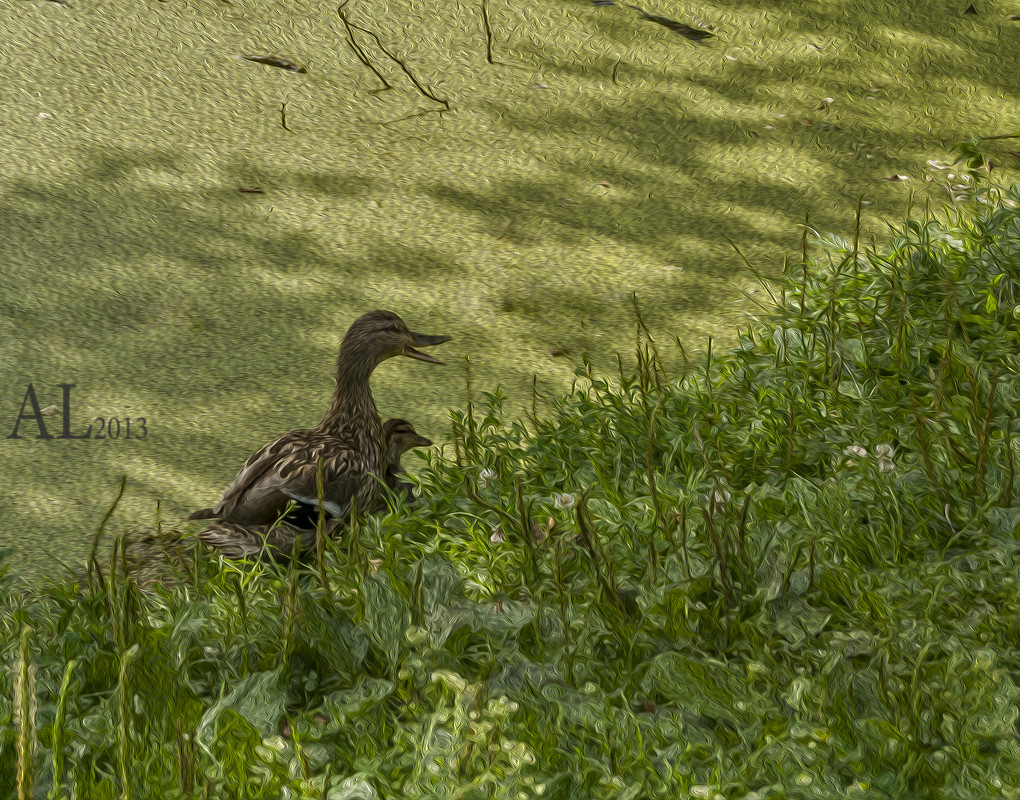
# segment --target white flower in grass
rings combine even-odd
[[[557,508],[563,510],[570,509],[574,507],[576,500],[574,495],[567,493],[556,494],[554,501]]]
[[[858,445],[852,445],[845,447],[843,453],[848,456],[852,456],[863,459],[868,457],[868,452],[865,447]],[[844,466],[851,467],[855,465],[855,461],[851,458],[847,458],[844,463]]]
[[[889,444],[880,444],[875,446],[876,459],[879,470],[884,473],[888,473],[894,471],[894,464],[892,459],[894,452],[893,446]]]
[[[480,481],[484,487],[488,488],[496,482],[497,476],[496,472],[490,468],[486,467],[481,470],[480,477]]]
[[[502,526],[496,526],[492,529],[492,533],[490,537],[490,542],[495,544],[499,544],[505,542],[505,535],[501,527]]]

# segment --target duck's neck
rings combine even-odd
[[[366,368],[365,364],[354,359],[346,363],[342,358],[337,374],[336,385],[330,405],[318,428],[322,432],[345,440],[351,443],[361,455],[368,470],[381,475],[385,467],[384,435],[381,421],[371,392],[370,379],[374,365]]]

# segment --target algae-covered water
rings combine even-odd
[[[234,0],[111,2],[18,0],[0,4],[0,415],[1,439],[0,546],[16,545],[15,568],[30,577],[48,571],[48,551],[70,561],[83,555],[124,474],[129,484],[109,530],[152,524],[158,499],[165,522],[214,501],[252,450],[285,430],[316,424],[328,401],[337,346],[351,320],[372,307],[394,309],[417,331],[452,335],[442,368],[401,358],[381,366],[373,382],[381,414],[405,417],[440,444],[450,426],[446,410],[465,402],[465,357],[470,357],[475,392],[502,385],[515,409],[530,405],[533,375],[544,394],[566,389],[583,353],[605,371],[634,343],[633,292],[668,362],[675,333],[692,352],[705,348],[709,334],[724,343],[765,295],[730,243],[767,274],[799,261],[802,226],[848,234],[862,197],[865,234],[883,230],[882,216],[901,217],[908,201],[944,197],[952,144],[974,136],[1000,136],[1020,130],[1020,8],[1016,3],[666,2],[641,8],[715,33],[700,45],[626,7],[580,2],[487,2],[494,64],[488,64],[481,5],[416,0],[351,2],[343,8],[362,52],[392,88],[359,59],[333,3]],[[1016,180],[1020,140],[988,141],[995,169]],[[243,60],[244,55],[269,55],[303,68],[304,72]],[[51,435],[42,440],[27,390],[30,385]],[[65,390],[70,433],[91,438],[62,439]]]

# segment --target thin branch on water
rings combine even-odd
[[[371,36],[376,42],[379,48],[392,60],[397,64],[412,82],[421,94],[427,98],[443,105],[446,110],[450,110],[450,105],[447,100],[439,98],[421,84],[406,65],[404,61],[400,59],[387,49],[382,43],[378,36],[372,31],[361,26],[348,22],[342,17],[349,28],[355,28]]]
[[[357,42],[353,30],[353,26],[348,20],[344,8],[349,0],[345,0],[337,7],[337,12],[340,19],[348,33],[348,44],[360,61],[366,66],[379,78],[383,85],[384,90],[392,89],[391,85],[374,65]]]
[[[397,119],[385,121],[386,122],[377,123],[382,126],[388,126],[403,121],[417,117],[435,113],[440,115],[444,113],[446,109],[433,108],[406,115]],[[409,137],[411,138],[420,139],[427,142],[427,140],[421,137]]]
[[[495,63],[492,54],[492,47],[493,39],[487,9],[487,4],[486,0],[481,0],[481,14],[486,36],[486,60],[491,65]]]

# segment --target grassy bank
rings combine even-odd
[[[453,412],[456,452],[432,458],[420,477],[423,501],[361,522],[316,563],[279,567],[226,563],[183,546],[176,575],[140,583],[116,556],[100,559],[84,588],[61,582],[41,593],[4,598],[0,695],[17,701],[0,705],[0,784],[11,797],[607,798],[1018,797],[1020,778],[1020,593],[1018,589],[1017,354],[1020,349],[1020,187],[1000,191],[978,185],[949,207],[915,210],[872,248],[849,236],[825,238],[769,288],[776,298],[730,351],[690,359],[678,373],[663,370],[662,351],[676,346],[637,325],[635,347],[613,376],[582,366],[571,393],[537,400],[523,419],[504,412],[501,393],[471,391],[477,402]]]

